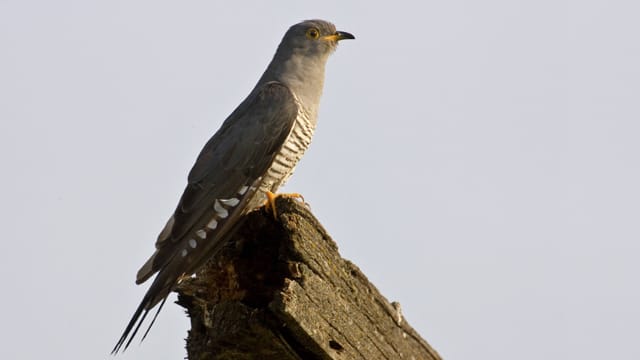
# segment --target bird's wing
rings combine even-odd
[[[139,273],[137,283],[142,282],[162,267],[190,233],[202,228],[216,214],[215,203],[225,199],[238,199],[239,204],[231,209],[227,221],[234,216],[233,212],[242,209],[241,201],[253,194],[249,191],[239,194],[244,187],[251,187],[255,181],[265,174],[290,132],[297,116],[297,106],[293,95],[288,88],[277,82],[271,82],[266,84],[235,111],[230,116],[219,130],[207,143],[199,155],[195,164],[189,173],[188,184],[168,225],[161,233],[156,244],[157,251],[152,258],[153,265],[145,272],[144,265]]]
[[[168,295],[181,275],[192,273],[221,247],[226,236],[243,213],[247,202],[255,192],[260,179],[267,171],[292,129],[296,119],[298,108],[294,96],[286,86],[277,82],[269,82],[248,98],[229,116],[220,129],[205,145],[189,175],[188,184],[173,215],[160,235],[156,244],[156,251],[138,273],[137,282],[141,283],[158,271],[158,274],[114,349],[116,353],[125,343],[130,332],[136,327],[124,348],[134,337],[146,313]],[[200,230],[206,230],[205,239],[198,235]],[[217,219],[216,226],[206,226]]]

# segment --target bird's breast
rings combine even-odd
[[[315,120],[312,116],[296,99],[298,106],[298,112],[295,123],[290,132],[263,178],[260,188],[260,192],[264,193],[268,191],[274,192],[286,182],[293,172],[296,165],[310,145],[315,128]]]

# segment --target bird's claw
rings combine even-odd
[[[305,203],[304,198],[301,194],[297,193],[289,193],[275,194],[269,191],[266,193],[267,199],[265,205],[267,209],[271,211],[275,220],[277,220],[277,216],[276,199],[279,197],[286,197],[298,199],[304,203]]]

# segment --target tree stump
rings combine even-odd
[[[225,359],[414,359],[440,359],[439,355],[411,328],[403,317],[397,303],[390,304],[355,265],[340,257],[335,243],[304,204],[289,198],[279,197],[276,203],[278,211],[277,219],[270,213],[263,209],[248,214],[228,244],[193,277],[183,280],[177,288],[179,304],[187,309],[192,326],[187,339],[188,358],[192,360]]]

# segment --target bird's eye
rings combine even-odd
[[[311,39],[315,39],[314,40],[318,38],[320,34],[319,30],[316,28],[311,28],[306,31],[306,36]]]

